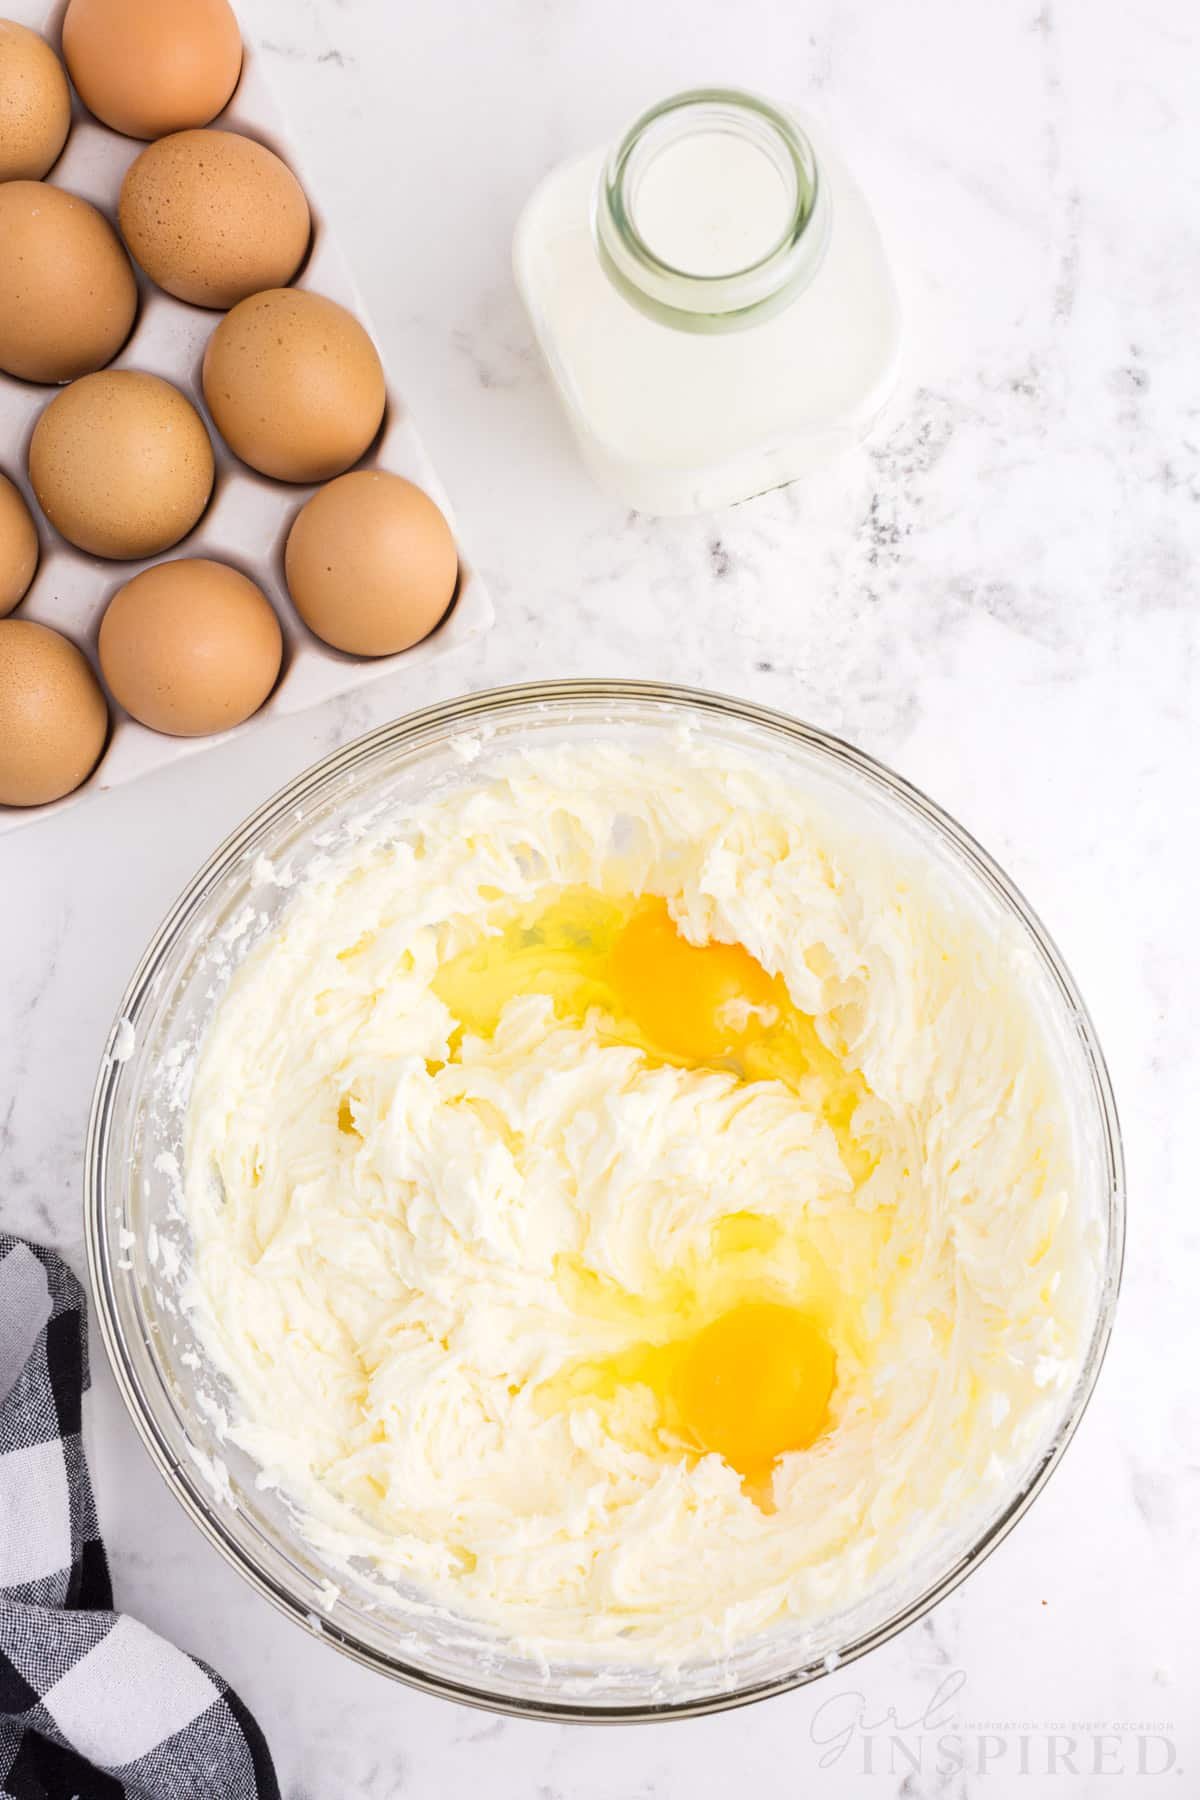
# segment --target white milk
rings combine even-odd
[[[897,297],[876,226],[859,188],[831,148],[784,112],[743,94],[683,95],[644,116],[611,155],[596,150],[555,170],[537,188],[518,223],[514,252],[517,278],[537,335],[586,459],[598,478],[635,508],[652,513],[685,513],[715,508],[789,481],[861,441],[888,397],[898,370],[900,327]]]
[[[791,193],[777,166],[757,145],[725,132],[704,131],[670,142],[647,167],[637,186],[635,221],[642,238],[663,263],[692,275],[719,276],[751,267],[772,251],[787,228],[792,210]]]

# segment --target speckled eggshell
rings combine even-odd
[[[31,382],[62,383],[102,367],[116,355],[131,331],[137,304],[136,284],[128,257],[110,223],[86,201],[46,183],[14,180],[0,185],[0,369]]]
[[[11,612],[26,594],[36,570],[39,556],[38,538],[32,517],[21,493],[4,475],[0,473],[0,619]]]
[[[45,626],[27,620],[0,620],[0,806],[32,806],[48,803],[74,790],[88,777],[103,752],[109,715],[103,693],[84,654],[65,637]]]
[[[260,589],[239,571],[216,561],[198,558],[167,562],[141,572],[116,593],[105,613],[99,633],[99,656],[104,677],[114,697],[135,718],[155,731],[181,736],[205,735],[235,727],[262,706],[278,676],[282,654],[282,633],[274,612]]]
[[[50,170],[63,149],[70,126],[70,94],[66,76],[58,57],[42,37],[23,26],[0,18],[0,181],[41,178]]]
[[[324,297],[298,289],[277,288],[254,295],[238,304],[214,330],[207,347],[203,367],[204,396],[215,423],[233,452],[252,468],[280,480],[301,483],[329,480],[355,463],[373,441],[384,414],[386,394],[382,365],[369,335],[349,311]]]
[[[63,52],[72,79],[87,108],[106,125],[130,137],[151,140],[179,130],[205,125],[225,107],[237,86],[242,62],[242,42],[236,19],[227,0],[70,0],[63,24]]]
[[[211,494],[214,472],[213,450],[200,415],[180,391],[159,377],[135,371],[112,371],[91,375],[73,384],[46,406],[34,429],[29,452],[29,473],[34,492],[48,519],[67,540],[94,555],[118,560],[152,556],[178,542],[198,520]]]
[[[120,193],[119,222],[127,246],[147,274],[161,289],[191,304],[225,310],[260,290],[287,285],[305,256],[310,234],[310,213],[302,188],[288,167],[266,147],[237,133],[196,129],[165,137],[142,152],[128,170]]]
[[[363,469],[343,476],[318,492],[299,512],[287,539],[285,558],[287,587],[298,612],[318,637],[336,648],[360,656],[381,656],[404,650],[426,637],[443,617],[453,599],[458,575],[458,555],[450,528],[439,508],[423,490],[395,473]]]

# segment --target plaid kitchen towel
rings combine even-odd
[[[111,1585],[81,1441],[81,1401],[88,1382],[84,1295],[78,1283],[56,1254],[0,1233],[0,1800],[278,1800],[279,1791],[269,1754],[255,1720],[219,1676],[132,1619],[111,1610]]]

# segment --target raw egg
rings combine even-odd
[[[611,969],[614,987],[624,1008],[650,1041],[677,1056],[696,1062],[720,1058],[731,1050],[751,1018],[771,1008],[774,991],[770,976],[743,946],[713,942],[700,946],[691,945],[679,932],[664,902],[653,901],[636,912],[614,942]]]
[[[407,648],[432,632],[452,601],[457,580],[458,558],[453,536],[441,511],[424,491],[396,474],[364,469],[342,476],[319,491],[300,511],[288,536],[285,560],[287,586],[298,612],[314,633],[333,647],[361,656],[387,655]]]
[[[23,26],[0,18],[0,181],[41,178],[48,172],[62,151],[70,126],[70,95],[65,73],[57,56],[41,36]]]
[[[271,691],[279,671],[283,638],[276,615],[260,589],[240,572],[224,564],[206,559],[187,559],[160,564],[137,575],[117,592],[104,614],[98,639],[101,668],[112,694],[133,717],[156,731],[184,737],[228,730],[256,712]]]
[[[683,1429],[702,1450],[719,1455],[746,1478],[764,1478],[781,1455],[809,1447],[825,1428],[836,1372],[834,1351],[816,1324],[797,1308],[771,1301],[747,1301],[718,1316],[686,1343],[674,1387]]]
[[[36,571],[39,553],[37,533],[30,513],[20,492],[6,477],[0,474],[0,618],[10,613],[25,595]]]
[[[571,1255],[559,1259],[555,1275],[570,1312],[604,1321],[621,1346],[602,1358],[584,1358],[540,1386],[538,1404],[547,1413],[582,1402],[603,1405],[647,1454],[715,1454],[740,1474],[760,1504],[778,1458],[811,1447],[829,1427],[841,1348],[856,1349],[861,1292],[843,1260],[835,1270],[822,1253],[822,1221],[818,1216],[790,1232],[774,1217],[754,1213],[754,1189],[729,1195],[729,1211],[713,1222],[708,1244],[661,1271],[642,1292],[627,1291]],[[661,896],[607,894],[583,886],[552,890],[490,920],[487,935],[439,966],[432,987],[457,1024],[448,1039],[451,1060],[460,1054],[462,1031],[489,1037],[517,995],[546,994],[558,1018],[588,1025],[604,1043],[635,1044],[649,1059],[697,1069],[717,1067],[735,1081],[779,1080],[827,1119],[851,1176],[869,1173],[873,1160],[856,1138],[856,1114],[868,1091],[860,1072],[847,1066],[821,1041],[813,1019],[796,1008],[785,984],[740,944],[687,942]],[[649,1391],[655,1403],[648,1437],[645,1406],[626,1402]]]
[[[127,247],[153,281],[165,291],[191,304],[225,310],[260,290],[284,286],[292,279],[304,256],[310,235],[310,214],[302,188],[288,167],[265,146],[233,132],[191,129],[165,137],[142,152],[127,171],[121,190],[118,219]]]
[[[113,228],[96,209],[78,197],[42,182],[19,180],[0,184],[0,369],[32,382],[61,383],[98,369],[114,357],[130,333],[136,310],[136,288],[130,262]]]
[[[79,786],[94,769],[104,747],[108,718],[104,696],[87,659],[67,638],[45,626],[26,620],[0,620],[0,805],[33,806],[56,800]]]
[[[383,370],[371,338],[349,311],[322,296],[296,289],[274,288],[241,301],[214,330],[206,351],[203,370],[204,395],[217,428],[236,455],[256,470],[282,480],[300,483],[323,481],[348,469],[367,449],[380,426],[386,398]]]
[[[153,555],[174,544],[192,528],[207,504],[215,475],[212,448],[200,415],[180,391],[156,376],[131,370],[92,374],[72,384],[43,410],[35,428],[29,450],[29,476],[38,500],[51,523],[68,541],[96,556],[132,560]]]
[[[227,104],[237,84],[242,64],[242,43],[237,21],[227,0],[70,0],[63,24],[63,50],[69,72],[87,108],[110,128],[134,138],[155,139],[173,131],[205,125]]]

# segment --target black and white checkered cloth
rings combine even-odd
[[[88,1380],[84,1296],[78,1283],[56,1254],[0,1233],[0,1800],[278,1800],[279,1788],[258,1724],[219,1676],[129,1617],[111,1610],[112,1590],[81,1441],[81,1402]]]

